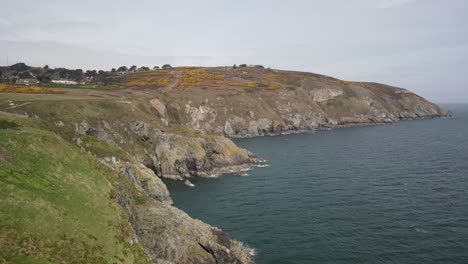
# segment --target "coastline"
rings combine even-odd
[[[309,133],[313,133],[317,131],[324,131],[337,129],[344,128],[356,127],[375,126],[389,125],[404,121],[421,120],[431,119],[438,118],[451,118],[453,114],[449,111],[447,111],[447,114],[441,114],[424,116],[410,117],[406,117],[399,119],[390,121],[382,122],[355,122],[343,123],[331,126],[320,126],[315,128],[309,129],[288,130],[279,132],[268,132],[264,134],[254,135],[223,135],[226,137],[232,139],[253,138],[257,137],[270,136],[274,137],[275,136],[287,135],[294,134]]]

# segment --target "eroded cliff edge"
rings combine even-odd
[[[61,94],[0,94],[0,107],[3,119],[19,124],[27,130],[31,127],[56,135],[69,144],[122,178],[114,182],[112,200],[122,208],[133,234],[132,238],[123,243],[135,243],[146,251],[152,262],[199,263],[251,263],[252,257],[247,249],[220,230],[193,219],[173,206],[169,192],[160,178],[184,180],[194,176],[204,177],[230,171],[238,171],[262,160],[246,150],[237,147],[228,137],[247,137],[333,128],[346,126],[390,123],[405,119],[441,117],[449,115],[447,111],[407,90],[374,83],[347,82],[316,74],[251,68],[245,69],[215,68],[178,68],[161,71],[139,72],[120,77],[114,81],[127,88],[116,90],[98,90],[63,89]],[[2,162],[10,162],[3,153],[15,152],[5,147],[0,150]],[[13,135],[20,132],[6,128]],[[162,83],[161,78],[170,81]],[[140,256],[137,249],[134,256]]]

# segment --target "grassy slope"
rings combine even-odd
[[[44,130],[42,124],[29,119],[0,115],[0,263],[4,260],[19,263],[143,263],[147,261],[142,249],[127,242],[131,236],[131,230],[125,219],[123,211],[111,198],[114,188],[115,174],[98,163],[88,154],[51,132]]]

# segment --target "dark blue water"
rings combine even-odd
[[[409,121],[383,126],[347,128],[306,134],[236,140],[237,144],[268,160],[270,167],[253,169],[247,177],[224,175],[215,179],[193,179],[196,189],[174,182],[168,183],[175,204],[193,217],[224,229],[233,237],[256,249],[257,263],[468,263],[468,105],[447,105],[454,113],[454,118]]]

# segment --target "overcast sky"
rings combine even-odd
[[[237,0],[233,1],[211,0],[185,1],[179,0],[117,1],[73,0],[0,0],[0,65],[6,65],[8,56],[9,64],[21,61],[30,65],[90,69],[108,69],[122,65],[154,66],[169,63],[175,65],[198,65],[207,66],[241,64],[262,64],[268,67],[315,72],[347,80],[374,81],[404,87],[436,102],[468,102],[468,1],[464,0],[287,0]]]

